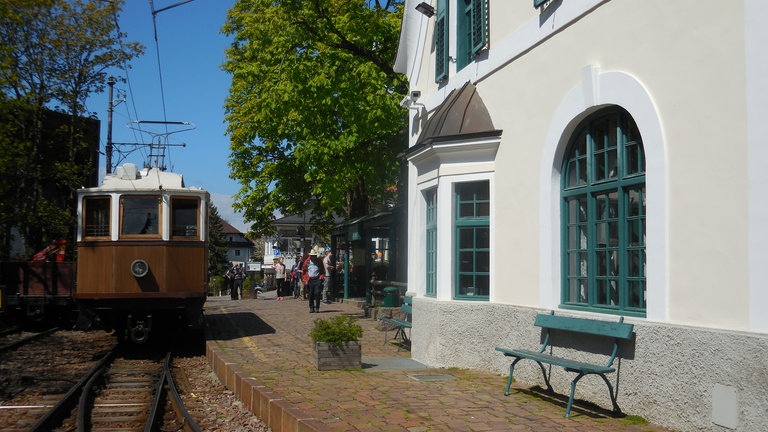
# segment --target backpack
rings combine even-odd
[[[307,263],[307,268],[308,276],[313,279],[319,277],[321,269],[313,260],[309,259]]]

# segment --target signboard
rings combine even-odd
[[[259,272],[261,271],[262,263],[260,262],[250,262],[248,263],[247,264],[247,270],[245,271],[252,272]]]

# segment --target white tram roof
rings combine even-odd
[[[116,168],[114,173],[105,175],[100,189],[129,190],[147,190],[170,189],[180,189],[185,188],[183,178],[181,174],[171,172],[163,171],[157,168],[144,168],[139,171],[138,166],[130,162]]]

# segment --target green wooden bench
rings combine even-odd
[[[390,327],[393,327],[397,330],[393,339],[401,339],[404,344],[410,344],[410,339],[409,334],[412,327],[412,296],[405,296],[401,305],[400,310],[404,318],[390,317],[383,317],[379,319],[387,325],[384,326],[385,332],[385,337],[384,344],[389,340],[387,336]],[[404,331],[408,328],[408,334]]]
[[[538,351],[520,349],[494,348],[506,356],[515,358],[511,365],[505,395],[509,395],[515,366],[520,360],[529,359],[537,362],[542,372],[549,392],[553,391],[543,363],[563,367],[566,371],[577,373],[571,384],[571,390],[565,416],[569,417],[573,402],[576,385],[581,378],[587,375],[599,375],[608,386],[614,413],[621,414],[613,387],[606,374],[616,372],[613,363],[619,351],[620,341],[632,339],[633,325],[624,323],[621,316],[618,322],[610,322],[581,318],[555,316],[552,310],[549,314],[537,314],[534,325],[544,329],[544,340]],[[550,340],[552,330],[598,336],[602,339],[612,340],[613,345],[611,354],[605,364],[593,364],[551,355],[552,351]]]

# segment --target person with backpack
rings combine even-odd
[[[315,247],[310,251],[308,259],[304,263],[302,267],[302,279],[307,286],[307,290],[309,294],[310,313],[318,313],[320,309],[323,282],[325,278],[325,273],[322,259],[318,258],[318,252]]]

